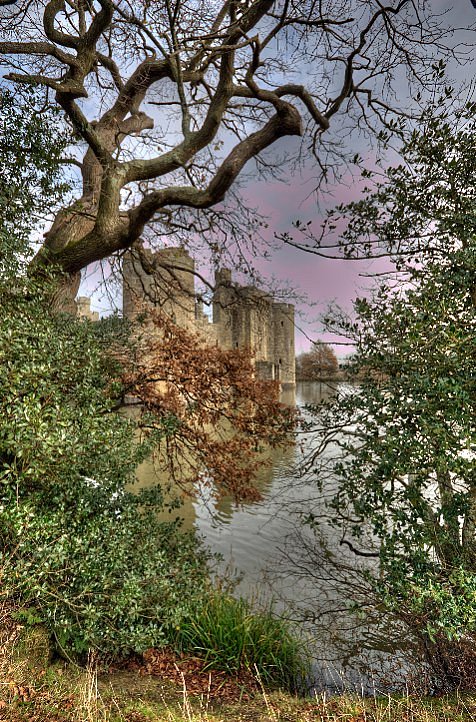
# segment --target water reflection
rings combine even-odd
[[[360,661],[365,667],[377,661],[374,650],[388,650],[388,639],[397,632],[382,631],[377,618],[375,625],[356,628],[356,618],[348,614],[348,599],[343,591],[345,584],[360,583],[355,561],[350,552],[342,554],[343,565],[340,571],[326,569],[326,549],[339,549],[340,534],[326,520],[325,492],[318,492],[312,468],[307,475],[302,473],[302,462],[313,446],[312,431],[297,437],[296,441],[285,448],[266,450],[267,463],[257,474],[256,484],[262,495],[260,502],[237,505],[229,497],[216,501],[206,490],[194,500],[186,497],[179,512],[188,528],[194,527],[211,551],[221,555],[220,573],[235,573],[242,576],[236,591],[251,598],[272,598],[280,609],[309,610],[309,618],[317,614],[310,627],[316,636],[314,644],[319,661],[316,665],[316,676],[327,689],[338,686],[334,669],[348,662],[352,672],[345,675],[360,687],[364,680],[357,671]],[[307,382],[296,385],[296,394],[288,392],[285,400],[303,409],[307,405],[315,405],[336,393],[336,386]],[[142,464],[139,474],[140,484],[145,486],[167,481],[154,466],[153,461]],[[319,532],[325,544],[320,548],[315,535],[298,522],[306,511],[312,512],[319,521]],[[327,491],[331,494],[333,482],[331,476],[327,481]],[[334,451],[330,447],[326,452],[331,456]],[[346,577],[339,581],[339,573]]]
[[[298,435],[295,442],[284,448],[266,450],[267,463],[258,472],[255,482],[262,495],[261,501],[249,504],[236,505],[229,497],[218,500],[201,496],[194,501],[195,526],[207,545],[224,558],[221,571],[232,568],[242,575],[239,591],[248,596],[277,595],[282,596],[288,580],[283,578],[277,588],[275,579],[271,582],[270,572],[286,537],[292,533],[296,524],[295,512],[309,506],[316,508],[318,501],[315,487],[300,476],[299,468],[308,445],[308,439]],[[316,404],[333,393],[334,389],[326,384],[301,383],[286,398],[300,407]]]
[[[159,516],[165,520],[172,518],[179,517],[182,521],[184,530],[190,531],[195,528],[196,518],[194,505],[189,495],[183,493],[172,484],[171,485],[170,477],[159,459],[150,458],[141,463],[137,471],[137,480],[134,486],[134,490],[146,489],[156,485],[160,485],[164,492],[166,500],[170,503],[170,507]]]
[[[217,501],[200,495],[194,504],[197,528],[211,546],[229,559],[233,556],[241,570],[246,573],[247,584],[254,584],[249,575],[251,568],[266,567],[262,562],[275,548],[274,537],[282,541],[284,532],[289,525],[294,526],[295,520],[291,521],[289,512],[303,500],[303,494],[308,503],[310,492],[315,498],[315,490],[299,478],[300,463],[308,445],[308,439],[299,434],[289,446],[272,449],[268,448],[263,453],[263,465],[256,474],[255,483],[262,496],[262,501],[237,505],[231,498],[225,497]],[[327,383],[301,382],[294,388],[285,391],[281,400],[285,403],[299,406],[315,405],[335,393],[335,387]]]
[[[313,639],[316,687],[334,690],[346,685],[370,691],[374,682],[369,667],[385,675],[390,670],[394,681],[396,656],[408,643],[401,636],[402,630],[390,620],[382,620],[380,613],[367,605],[365,620],[359,622],[358,617],[348,612],[351,593],[364,599],[367,591],[362,581],[360,565],[352,553],[340,545],[340,531],[332,526],[327,516],[326,495],[333,495],[336,483],[331,472],[324,481],[322,491],[318,491],[314,469],[302,472],[302,463],[316,444],[312,430],[298,436],[295,444],[284,450],[271,450],[271,466],[261,472],[258,483],[263,494],[262,502],[239,507],[226,500],[218,502],[198,500],[194,503],[195,525],[209,547],[223,556],[221,572],[232,569],[243,575],[237,591],[251,598],[272,599],[278,609],[301,621],[307,616],[308,624],[300,628]],[[336,393],[335,384],[299,383],[296,389],[296,403],[306,417],[305,406],[316,406]],[[302,516],[312,512],[318,523],[317,535],[301,524]],[[337,568],[328,560],[335,550],[340,555]],[[336,452],[330,446],[326,451],[330,460]],[[400,658],[399,662],[405,672],[405,662]],[[352,387],[344,387],[342,391],[349,392]]]
[[[254,482],[263,498],[262,502],[244,502],[239,508],[231,497],[224,496],[217,502],[205,487],[199,489],[198,500],[193,501],[189,495],[184,494],[170,483],[170,477],[159,454],[156,458],[147,459],[138,467],[135,489],[148,488],[159,483],[166,492],[166,496],[170,499],[180,498],[182,503],[179,514],[183,521],[186,529],[198,527],[209,543],[207,527],[207,523],[211,530],[231,523],[241,511],[247,510],[253,515],[253,507],[266,508],[273,483],[276,477],[280,475],[283,469],[290,469],[295,461],[295,446],[291,442],[286,446],[275,450],[265,446],[260,453],[263,462],[255,475]],[[281,402],[292,407],[296,404],[296,388],[292,386],[284,389],[281,394]]]
[[[317,405],[322,401],[331,397],[335,394],[337,387],[337,383],[325,381],[327,382],[299,382],[296,386],[296,393],[295,397],[297,406],[312,405]]]

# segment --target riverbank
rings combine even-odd
[[[235,677],[204,668],[204,664],[195,658],[179,657],[153,650],[118,668],[100,674],[91,663],[86,670],[64,661],[47,664],[37,646],[36,657],[12,659],[10,666],[3,671],[0,697],[0,720],[7,722],[431,722],[465,722],[476,718],[476,695],[458,695],[450,697],[426,698],[411,695],[362,698],[351,694],[329,697],[323,695],[308,699],[296,697],[281,691],[269,691],[250,675]]]

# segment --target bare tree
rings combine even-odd
[[[71,161],[81,169],[81,189],[77,198],[57,215],[37,257],[38,264],[58,263],[76,284],[82,267],[131,247],[151,225],[167,229],[199,230],[198,217],[219,212],[220,204],[248,162],[254,158],[263,173],[278,172],[283,160],[271,158],[264,152],[284,137],[303,136],[302,149],[324,168],[325,158],[321,137],[339,115],[371,130],[395,119],[392,84],[402,68],[424,84],[433,53],[451,52],[444,44],[445,32],[438,20],[425,14],[425,0],[302,0],[19,0],[0,0],[1,65],[11,68],[5,78],[19,86],[38,85],[61,106],[76,138],[78,149]],[[346,124],[336,124],[344,135]]]
[[[314,342],[310,351],[300,354],[296,359],[296,377],[298,381],[314,381],[334,377],[338,371],[338,361],[334,351],[328,344],[321,342]]]

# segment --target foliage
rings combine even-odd
[[[38,99],[38,93],[32,90],[24,94],[23,98],[16,97],[7,88],[0,88],[0,230],[2,247],[1,268],[5,273],[4,263],[8,262],[17,264],[21,255],[28,256],[31,227],[33,219],[37,220],[45,210],[45,205],[51,211],[54,203],[62,198],[67,187],[58,172],[58,161],[65,147],[66,134],[58,128],[58,110],[44,109],[41,113],[35,109]]]
[[[376,188],[366,199],[345,209],[351,221],[345,244],[368,233],[374,247],[397,253],[401,268],[405,268],[405,283],[384,282],[370,299],[360,299],[355,303],[356,320],[346,322],[344,329],[357,349],[351,368],[361,383],[321,410],[320,422],[340,450],[334,468],[337,486],[331,506],[334,524],[340,528],[344,542],[357,553],[375,549],[377,567],[375,577],[369,568],[368,574],[381,602],[435,644],[441,639],[476,638],[476,590],[476,390],[474,368],[476,353],[476,247],[474,237],[475,150],[472,108],[466,108],[456,119],[460,127],[454,132],[452,120],[434,109],[423,117],[423,128],[413,132],[403,150],[404,164],[389,170],[387,183]]]
[[[235,349],[228,351],[207,345],[198,335],[176,326],[164,312],[148,308],[146,323],[136,339],[135,354],[128,348],[123,379],[129,393],[141,402],[139,425],[152,441],[157,434],[157,459],[176,482],[190,493],[193,483],[210,486],[216,495],[228,494],[237,501],[259,499],[259,493],[254,484],[254,473],[264,462],[260,449],[264,443],[273,446],[289,444],[294,426],[294,410],[279,402],[279,384],[256,379],[249,351]],[[164,424],[169,430],[167,437],[163,435]]]
[[[95,325],[53,312],[50,300],[58,279],[42,274],[41,278],[24,273],[26,259],[10,234],[8,215],[0,237],[2,257],[6,259],[0,270],[0,566],[3,594],[26,606],[25,621],[43,621],[54,638],[59,651],[84,654],[90,647],[114,656],[162,644],[200,594],[206,579],[206,560],[192,536],[181,533],[177,521],[160,522],[157,513],[165,506],[159,488],[137,496],[130,490],[138,463],[150,452],[150,445],[136,441],[134,421],[116,412],[122,389],[121,366],[109,351],[118,343],[125,343],[124,334],[118,338],[116,323]],[[53,138],[53,126],[45,125],[42,162],[28,177],[59,184],[54,147],[51,153],[47,141]],[[14,197],[25,198],[27,209],[48,199],[37,195],[34,188],[14,188],[19,181],[14,163],[7,165],[2,189],[7,189],[6,204]],[[21,115],[20,129],[38,121]],[[10,140],[21,143],[11,128]],[[28,219],[23,220],[26,233]]]
[[[185,614],[189,619],[206,590],[207,560],[193,535],[181,532],[179,521],[159,521],[159,513],[169,510],[159,486],[138,494],[133,491],[136,467],[158,446],[166,446],[165,460],[183,486],[203,477],[238,498],[254,493],[250,481],[255,464],[257,437],[265,436],[270,443],[284,440],[292,416],[278,403],[278,387],[254,380],[249,356],[205,348],[157,312],[153,333],[149,324],[142,338],[131,339],[130,327],[115,317],[96,324],[57,312],[50,303],[58,284],[57,272],[29,273],[26,249],[10,231],[16,211],[5,217],[1,240],[4,263],[0,270],[0,503],[1,574],[4,594],[23,605],[22,620],[28,624],[43,622],[63,653],[85,654],[90,648],[113,657],[168,643]],[[26,242],[34,210],[48,207],[50,185],[56,195],[62,188],[57,159],[62,147],[47,116],[40,126],[36,115],[23,110],[17,127],[41,132],[44,143],[29,160],[32,166],[21,187],[15,162],[4,159],[3,200],[7,208],[14,197],[25,201],[24,236]],[[139,418],[118,413],[127,393],[141,403]],[[11,143],[12,159],[21,141],[5,117],[5,143]],[[221,438],[217,427],[226,425]],[[143,434],[137,438],[138,422]]]
[[[475,348],[475,314],[468,287],[468,275],[475,272],[473,252],[461,251],[452,253],[451,261],[441,267],[426,263],[416,287],[389,298],[388,289],[382,289],[372,303],[361,299],[357,306],[360,339],[353,368],[363,376],[360,387],[339,403],[345,418],[355,418],[355,437],[341,444],[347,458],[336,467],[340,480],[340,490],[334,501],[335,510],[352,508],[353,521],[346,523],[346,530],[357,539],[362,535],[362,524],[366,523],[379,541],[380,567],[385,572],[379,584],[387,605],[395,609],[411,607],[430,636],[442,629],[450,638],[474,630],[476,621],[474,602],[475,543],[474,508],[475,394],[473,363]]]
[[[304,352],[296,358],[296,379],[299,381],[314,381],[334,376],[338,370],[338,362],[335,354],[332,348],[328,345],[322,342],[314,342],[313,346],[309,352]]]
[[[113,375],[106,345],[98,340],[93,324],[50,314],[40,293],[34,295],[29,281],[26,290],[18,283],[13,293],[3,286],[0,320],[0,412],[2,582],[7,593],[32,606],[54,635],[59,649],[84,653],[90,647],[115,656],[162,644],[200,592],[206,575],[205,561],[192,537],[181,533],[177,522],[158,522],[157,513],[164,506],[159,489],[140,496],[127,489],[133,484],[136,465],[151,448],[134,440],[135,422],[114,412],[119,375]]]
[[[198,606],[190,617],[183,620],[177,633],[175,642],[179,650],[203,656],[210,668],[223,670],[231,674],[236,674],[245,669],[253,675],[257,674],[266,687],[279,687],[295,692],[304,685],[309,673],[309,667],[304,643],[295,636],[288,623],[273,614],[272,610],[255,611],[246,600],[232,597],[219,590],[212,591],[206,602]]]

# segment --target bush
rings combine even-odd
[[[263,684],[269,687],[281,687],[295,692],[302,686],[309,674],[309,666],[304,645],[292,632],[289,624],[273,614],[271,610],[263,611],[254,611],[249,603],[242,598],[236,599],[220,591],[213,591],[207,600],[196,609],[193,614],[183,620],[177,632],[175,643],[179,650],[197,654],[205,659],[211,668],[220,669],[232,674],[245,670],[258,675]]]
[[[80,654],[93,647],[103,654],[118,656],[166,643],[169,635],[203,591],[207,576],[206,561],[193,536],[182,534],[177,521],[159,522],[156,513],[165,507],[159,488],[137,496],[128,490],[134,479],[135,469],[150,449],[136,442],[134,422],[115,412],[120,385],[119,370],[108,352],[114,340],[114,323],[103,327],[50,313],[47,304],[48,295],[44,280],[38,289],[29,279],[18,280],[14,290],[2,283],[0,315],[0,525],[2,585],[7,594],[35,610],[35,615],[48,627],[60,651]]]
[[[115,657],[164,643],[204,590],[207,576],[206,559],[192,535],[183,535],[177,522],[159,523],[157,514],[165,505],[159,488],[137,496],[129,491],[138,464],[150,451],[148,444],[136,442],[134,422],[116,412],[123,394],[122,370],[110,350],[127,345],[127,329],[117,320],[94,324],[51,312],[51,298],[58,292],[59,274],[49,276],[32,260],[31,233],[37,219],[45,217],[66,190],[58,164],[67,140],[58,130],[56,117],[48,112],[34,113],[35,90],[27,104],[1,89],[0,98],[0,420],[0,575],[4,599],[23,609],[25,623],[43,622],[61,652],[83,654],[90,648]],[[158,428],[155,439],[172,427],[170,415],[163,415],[163,427]]]
[[[476,252],[474,214],[476,168],[474,146],[476,126],[473,103],[449,117],[440,100],[422,116],[420,128],[411,133],[402,149],[403,163],[387,170],[387,181],[366,192],[366,198],[336,210],[348,221],[342,236],[345,252],[351,257],[371,248],[386,248],[398,271],[406,272],[400,283],[387,279],[376,286],[371,297],[356,299],[353,322],[341,316],[327,318],[356,347],[350,370],[360,385],[344,392],[318,410],[321,433],[314,456],[316,480],[334,479],[329,508],[332,522],[341,535],[341,543],[361,557],[374,556],[374,565],[363,574],[386,609],[407,622],[411,632],[425,640],[434,663],[440,653],[439,675],[448,668],[448,686],[467,682],[450,659],[476,637],[476,432],[474,360],[476,356]],[[467,663],[474,674],[475,660]],[[334,449],[329,465],[328,449]]]

